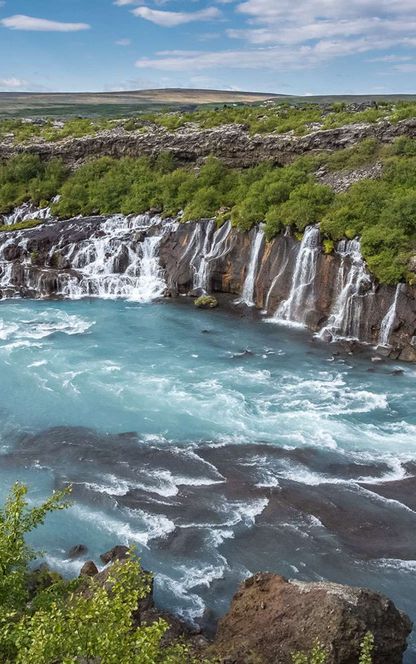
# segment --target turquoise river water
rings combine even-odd
[[[156,598],[160,604],[196,621],[207,609],[211,618],[223,614],[238,583],[250,573],[265,569],[305,580],[326,579],[370,587],[390,595],[398,605],[416,619],[416,368],[389,363],[374,364],[368,356],[343,355],[298,330],[237,317],[220,310],[212,312],[199,311],[186,302],[163,302],[144,305],[120,301],[83,300],[62,302],[12,301],[0,303],[0,501],[16,479],[28,483],[32,501],[69,482],[73,484],[73,506],[66,512],[51,516],[31,541],[46,552],[47,562],[67,576],[76,574],[83,561],[70,561],[66,553],[75,543],[88,545],[88,559],[121,542],[137,545],[145,567],[156,573]],[[416,649],[412,644],[408,656],[411,662]]]

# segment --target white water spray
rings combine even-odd
[[[1,216],[0,217],[1,224],[8,225],[12,225],[34,219],[42,221],[48,221],[54,219],[51,210],[51,205],[59,200],[59,196],[57,196],[51,200],[51,204],[42,208],[37,207],[31,203],[24,203],[16,208],[9,214]]]

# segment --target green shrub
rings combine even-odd
[[[332,254],[334,250],[334,241],[329,239],[324,239],[323,244],[323,249],[325,254],[328,255]]]
[[[62,581],[52,574],[43,582],[37,584],[33,598],[28,593],[29,563],[37,554],[26,544],[25,535],[43,523],[49,512],[65,509],[68,490],[56,493],[39,506],[30,508],[26,497],[28,489],[20,484],[15,484],[0,514],[0,659],[5,664],[54,664],[61,662],[76,664],[82,661],[91,661],[109,664],[183,664],[194,661],[186,647],[180,643],[167,646],[163,644],[163,638],[168,628],[167,622],[160,620],[136,627],[134,616],[139,600],[145,598],[150,590],[150,577],[142,571],[139,562],[132,554],[127,561],[118,561],[111,567],[105,584],[92,579],[81,579],[71,582]]]
[[[359,664],[373,664],[374,641],[374,637],[371,632],[367,632],[361,644],[361,651],[359,660]]]
[[[298,652],[292,654],[292,664],[326,664],[328,658],[328,654],[326,650],[323,645],[318,642],[316,642],[312,650],[309,655],[304,653]]]

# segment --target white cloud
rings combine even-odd
[[[220,9],[213,7],[193,12],[174,12],[151,9],[148,7],[139,7],[132,10],[132,13],[137,16],[163,27],[174,27],[196,21],[204,21],[219,18],[221,15]]]
[[[410,59],[407,55],[385,56],[385,60],[376,59],[376,53],[401,47],[409,49],[416,47],[416,27],[415,0],[296,0],[236,0],[235,10],[243,21],[242,27],[230,27],[225,33],[230,39],[243,41],[243,46],[219,51],[171,51],[159,52],[150,57],[142,57],[136,63],[136,67],[170,72],[192,70],[238,69],[280,71],[315,67],[341,57],[347,57],[365,53],[373,55],[373,60],[401,64],[410,72],[412,65],[405,63]],[[175,26],[188,21],[178,18],[193,15],[180,12],[163,12],[142,6],[133,10],[136,14],[163,25]],[[117,4],[130,4],[140,0],[116,0]],[[227,0],[215,0],[219,3],[227,5]]]
[[[394,54],[390,54],[369,59],[368,62],[373,62],[371,63],[378,62],[390,63],[405,62],[410,60],[413,58],[410,56],[402,56]]]
[[[25,87],[27,85],[27,81],[13,77],[9,77],[11,78],[0,78],[0,88],[8,90],[12,89],[13,90]]]
[[[125,47],[131,45],[131,39],[127,38],[122,38],[120,39],[115,41],[115,44],[121,46]]]
[[[212,52],[196,51],[163,51],[150,58],[140,58],[136,63],[136,67],[168,71],[203,70],[223,68],[238,69],[261,69],[271,71],[284,71],[288,69],[302,69],[315,66],[335,57],[353,55],[374,50],[390,48],[393,44],[390,40],[369,40],[365,38],[346,40],[322,40],[314,44],[288,45],[280,45],[250,49],[242,49]]]
[[[400,64],[395,66],[394,69],[402,73],[416,73],[416,64],[408,63],[410,64]]]
[[[23,15],[14,15],[0,20],[0,25],[13,30],[36,31],[69,32],[80,31],[89,29],[91,26],[85,23],[71,23],[55,21]]]

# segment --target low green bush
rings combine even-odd
[[[150,576],[142,571],[139,561],[132,554],[128,560],[115,562],[110,570],[106,583],[98,583],[93,579],[84,578],[69,582],[62,580],[52,573],[33,586],[29,594],[30,580],[29,564],[37,555],[26,543],[26,535],[43,523],[49,512],[64,509],[67,505],[68,490],[58,492],[39,506],[29,507],[26,486],[16,483],[0,513],[0,660],[5,664],[53,664],[60,662],[71,664],[89,661],[105,664],[191,664],[195,661],[184,644],[176,643],[168,646],[162,642],[169,626],[161,619],[149,624],[137,626],[134,616],[139,600],[145,598],[150,590]]]

